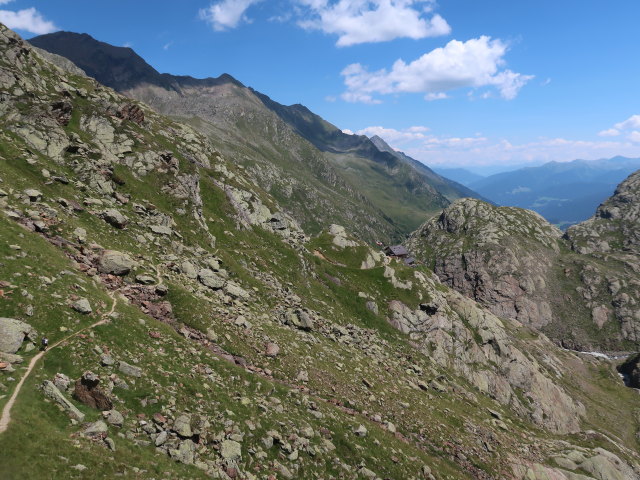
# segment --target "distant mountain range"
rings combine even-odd
[[[59,32],[32,38],[29,43],[46,51],[65,57],[101,83],[130,97],[143,101],[159,111],[189,124],[209,136],[219,150],[245,169],[250,177],[291,212],[304,228],[313,233],[329,223],[350,224],[353,231],[367,241],[401,239],[431,215],[435,214],[455,199],[470,196],[477,198],[482,197],[460,184],[444,178],[414,159],[394,151],[378,139],[373,141],[365,136],[348,135],[302,105],[285,106],[250,88],[226,74],[216,78],[198,79],[159,73],[130,48],[116,47],[96,40],[86,34]]]
[[[497,174],[471,182],[469,187],[500,205],[521,207],[536,211],[552,223],[564,227],[588,219],[600,203],[613,194],[617,185],[629,175],[640,168],[640,159],[613,157],[615,158],[592,161],[578,160],[567,162],[550,162],[537,167],[530,167]]]
[[[486,175],[482,175],[471,171],[464,168],[432,168],[435,172],[444,177],[448,178],[465,186],[469,186],[476,181],[480,180],[486,177]]]

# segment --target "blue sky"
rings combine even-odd
[[[466,166],[501,165],[505,168],[526,163],[610,157],[615,155],[640,156],[640,37],[637,33],[640,5],[636,0],[586,1],[442,0],[438,1],[392,0],[187,0],[181,1],[113,0],[0,0],[0,20],[26,37],[57,30],[84,32],[110,44],[130,46],[159,71],[203,77],[227,73],[283,104],[302,103],[343,130],[371,135],[379,134],[393,146],[432,166]]]

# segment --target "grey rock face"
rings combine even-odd
[[[107,209],[101,213],[102,218],[108,223],[115,227],[119,229],[123,229],[128,223],[129,219],[117,210],[115,209]]]
[[[19,350],[25,338],[35,341],[37,336],[35,329],[28,324],[19,320],[10,318],[0,318],[0,351],[3,352],[13,354]]]
[[[191,437],[193,434],[191,427],[191,416],[184,414],[177,417],[174,422],[173,429],[176,433],[182,437]]]
[[[221,449],[220,451],[223,458],[228,461],[234,461],[238,460],[241,456],[242,452],[241,444],[233,440],[224,440],[221,445]]]
[[[92,308],[89,302],[86,298],[81,298],[71,304],[71,308],[76,311],[83,314],[88,314],[92,313]]]
[[[613,196],[601,204],[592,218],[568,229],[566,235],[574,250],[580,253],[589,253],[628,252],[640,256],[640,171],[632,174],[618,186]]]
[[[106,413],[105,418],[108,423],[115,426],[120,427],[122,426],[124,422],[124,418],[122,414],[116,410],[111,410]]]
[[[99,272],[121,276],[128,274],[135,264],[135,263],[127,254],[112,250],[105,250],[99,260]]]
[[[142,369],[138,367],[129,364],[123,361],[119,361],[119,371],[127,375],[137,377],[141,377],[142,375]]]
[[[224,279],[210,269],[201,269],[198,273],[198,280],[204,285],[212,289],[217,290],[223,288],[225,284],[225,279]]]
[[[66,398],[56,386],[53,382],[49,381],[45,381],[42,386],[44,394],[59,405],[73,418],[79,421],[84,421],[84,414],[77,409],[71,402],[70,400]]]
[[[495,207],[479,200],[464,199],[456,202],[421,227],[409,238],[408,247],[427,262],[435,265],[434,270],[442,282],[467,296],[484,304],[496,315],[516,319],[526,324],[539,328],[551,322],[553,317],[549,302],[545,279],[559,250],[560,231],[549,224],[536,213],[516,208]]]

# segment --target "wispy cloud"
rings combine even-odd
[[[348,65],[342,72],[347,90],[342,97],[346,101],[361,101],[365,99],[367,103],[375,101],[373,94],[418,93],[427,93],[427,99],[443,98],[444,92],[460,88],[495,87],[504,99],[514,99],[519,91],[533,76],[520,74],[507,69],[501,70],[505,62],[504,57],[508,48],[507,44],[497,39],[482,36],[465,42],[451,40],[445,47],[435,49],[408,63],[399,58],[389,70],[383,69],[371,72],[359,63]]]
[[[203,20],[207,21],[216,31],[222,31],[235,28],[243,22],[250,22],[249,18],[245,14],[249,7],[259,2],[261,0],[224,0],[212,4],[208,7],[199,11],[199,17]]]
[[[429,129],[423,126],[414,126],[404,130],[399,130],[391,128],[387,128],[380,126],[370,126],[355,132],[359,135],[365,135],[369,137],[376,136],[376,135],[382,138],[390,144],[399,145],[405,144],[407,141],[427,139],[426,133]]]
[[[621,122],[617,123],[611,128],[599,132],[598,135],[604,137],[616,137],[625,134],[629,140],[635,143],[640,143],[640,115],[633,115]]]
[[[175,43],[172,41],[165,43],[162,48],[166,51],[167,50]]]
[[[428,16],[432,11],[434,2],[429,0],[340,0],[333,2],[326,0],[298,0],[299,4],[307,9],[306,18],[297,22],[302,28],[320,30],[325,33],[339,36],[336,44],[341,47],[364,43],[389,41],[398,38],[406,38],[419,39],[446,35],[451,32],[451,28],[443,17],[437,14]]]
[[[59,30],[54,23],[45,19],[34,7],[16,11],[4,10],[0,10],[0,22],[4,24],[9,28],[13,29],[22,30],[36,34],[44,34],[53,32]],[[10,0],[0,0],[0,4],[7,4]]]
[[[428,165],[470,166],[503,164],[542,163],[550,161],[569,161],[580,158],[585,159],[607,158],[619,155],[634,157],[640,156],[640,132],[632,131],[626,139],[619,141],[604,140],[600,141],[590,141],[559,138],[540,138],[531,142],[516,144],[506,139],[494,139],[479,135],[467,137],[434,134],[429,130],[415,132],[416,127],[400,130],[378,126],[372,126],[360,130],[355,133],[370,136],[377,135],[384,139],[393,148],[404,152]]]

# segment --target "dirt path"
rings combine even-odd
[[[49,347],[46,351],[41,351],[32,358],[27,369],[16,386],[8,402],[4,406],[0,420],[0,434],[6,431],[11,421],[11,410],[19,394],[24,383],[32,371],[38,361],[46,354],[66,341],[78,335],[83,332],[94,328],[107,322],[110,316],[114,311],[117,304],[116,293],[118,292],[115,291],[108,293],[112,300],[112,304],[110,310],[101,316],[101,319],[94,323],[63,338]]]

